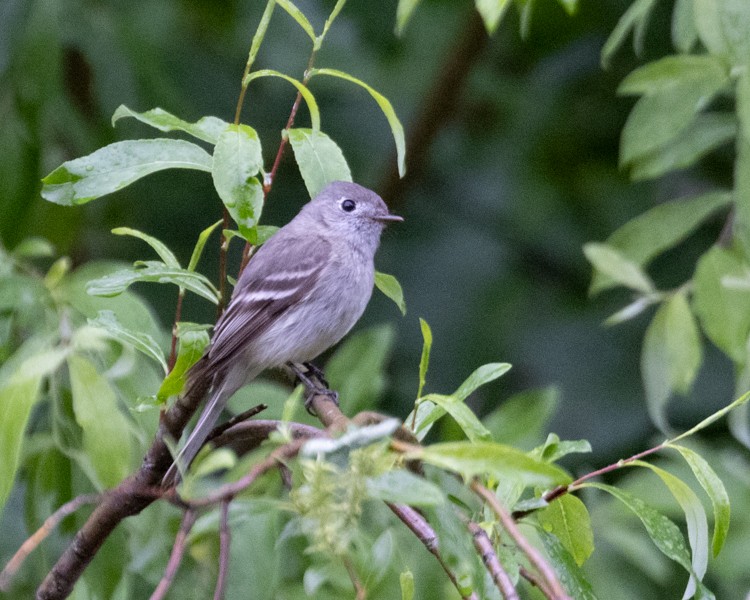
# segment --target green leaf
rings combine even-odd
[[[163,381],[157,393],[157,397],[164,403],[169,397],[178,395],[182,392],[187,379],[187,372],[202,356],[210,341],[208,332],[202,327],[197,327],[190,323],[179,323],[177,333],[179,342],[177,356],[174,367]]]
[[[693,308],[707,337],[737,364],[743,364],[746,358],[746,345],[750,329],[750,293],[723,285],[722,281],[728,277],[744,277],[746,273],[744,263],[735,252],[715,245],[699,259],[693,279]]]
[[[587,560],[594,550],[593,534],[590,517],[587,509],[583,502],[574,495],[566,494],[556,499],[545,508],[537,513],[537,520],[544,531],[556,537],[572,557],[577,565],[581,566]]]
[[[412,427],[414,435],[420,440],[424,439],[434,423],[448,413],[461,425],[468,428],[464,431],[469,435],[477,439],[490,439],[491,435],[470,410],[463,403],[466,398],[480,386],[490,382],[501,376],[512,367],[506,363],[492,363],[482,366],[475,370],[454,393],[449,396],[436,394],[430,394],[420,399],[412,412],[404,422]]]
[[[740,134],[737,141],[734,171],[735,177],[735,187],[734,192],[735,210],[733,226],[733,238],[738,241],[746,256],[750,256],[750,173],[747,172],[750,168],[750,77],[746,69],[737,77],[736,86],[736,110],[740,125]]]
[[[367,492],[369,497],[378,499],[387,502],[405,504],[411,506],[433,506],[445,503],[446,497],[442,490],[434,484],[405,470],[393,470],[372,478],[367,478]]]
[[[632,179],[636,181],[655,178],[660,176],[669,171],[686,168],[692,165],[706,154],[734,139],[737,133],[737,122],[733,114],[698,114],[695,119],[671,141],[653,153],[640,158],[633,163],[630,174]]]
[[[86,358],[73,354],[67,359],[70,376],[74,411],[76,421],[83,431],[83,448],[93,467],[98,480],[93,482],[99,489],[114,487],[129,474],[131,463],[131,441],[129,423],[117,406],[117,399],[114,391],[105,378],[98,373],[95,366]]]
[[[12,255],[19,258],[41,258],[54,256],[55,252],[54,246],[46,239],[39,237],[28,237],[17,244],[11,252]]]
[[[426,382],[426,377],[428,370],[433,339],[431,329],[428,323],[420,317],[420,326],[423,340],[423,344],[419,367],[419,382],[417,398],[421,397],[424,386]]]
[[[167,364],[163,353],[159,345],[153,337],[146,333],[131,330],[123,326],[117,319],[114,312],[107,310],[100,311],[95,319],[88,319],[88,324],[92,326],[100,328],[106,331],[110,337],[121,343],[132,347],[158,362],[163,367],[165,374],[167,371]]]
[[[154,237],[134,229],[126,227],[120,227],[112,230],[112,233],[116,235],[129,235],[140,239],[146,242],[159,256],[168,267],[180,268],[179,262],[175,256],[164,243]]]
[[[704,79],[692,79],[673,84],[656,93],[644,96],[637,102],[630,114],[622,131],[620,155],[620,166],[629,166],[638,160],[664,147],[691,123],[696,114],[703,110],[729,82],[728,73],[706,73]]]
[[[724,544],[729,530],[730,516],[730,504],[729,497],[723,483],[716,473],[706,460],[696,452],[686,447],[669,443],[666,445],[676,450],[681,454],[693,472],[696,478],[712,502],[714,518],[714,528],[712,544],[712,552],[714,557],[718,556]]]
[[[320,115],[318,106],[314,96],[305,84],[289,76],[277,71],[269,69],[264,69],[249,74],[246,78],[244,83],[247,85],[255,79],[263,77],[275,77],[283,79],[295,86],[295,87],[305,101],[310,112],[312,131],[318,134],[320,129]]]
[[[579,4],[579,0],[558,0],[558,2],[568,14],[569,16],[573,16],[577,13]]]
[[[399,579],[400,583],[401,595],[401,600],[413,600],[415,591],[414,578],[412,571],[408,570],[401,573]]]
[[[525,485],[546,487],[569,482],[571,478],[557,466],[540,461],[512,447],[489,442],[448,442],[435,444],[405,454],[406,459],[417,459],[441,468],[459,473],[467,482],[476,476],[488,474],[499,479],[509,478],[521,480]]]
[[[342,410],[347,414],[354,414],[365,409],[373,409],[385,386],[384,366],[392,347],[395,335],[393,328],[387,325],[382,325],[357,332],[342,344],[326,365],[326,376],[332,388],[339,392]]]
[[[221,225],[224,220],[219,220],[205,229],[200,233],[189,262],[187,269],[189,271],[195,271],[196,268],[208,239],[217,226]]]
[[[327,75],[343,79],[356,84],[362,87],[369,93],[379,106],[387,119],[389,124],[396,144],[399,175],[403,177],[406,171],[405,160],[405,139],[403,127],[400,122],[389,100],[370,86],[359,79],[339,70],[331,69],[312,69],[309,73],[310,77],[317,75]]]
[[[694,4],[693,0],[677,0],[673,10],[671,31],[673,44],[680,52],[687,53],[691,50],[697,41],[698,35],[695,22],[693,6]]]
[[[616,283],[645,294],[651,294],[655,292],[654,284],[638,264],[629,259],[616,249],[606,244],[598,243],[586,243],[583,248],[584,254],[595,269],[595,277],[597,272]]]
[[[696,580],[701,582],[707,569],[708,559],[708,528],[706,516],[702,505],[696,494],[680,479],[660,468],[645,462],[638,460],[629,463],[629,466],[638,466],[650,469],[660,477],[684,512],[688,531],[688,539],[692,552],[691,571],[691,577],[684,594],[684,598],[689,598],[693,596],[696,590]]]
[[[531,455],[547,462],[555,462],[567,455],[573,453],[590,453],[592,450],[590,444],[587,440],[561,440],[555,433],[550,433],[542,446],[536,448],[530,452]]]
[[[220,136],[214,149],[212,171],[214,186],[220,198],[243,234],[253,228],[259,220],[263,206],[264,196],[262,186],[255,176],[262,168],[262,158],[260,141],[255,130],[245,125],[230,125]]]
[[[678,563],[690,573],[692,569],[689,553],[683,536],[676,524],[668,518],[647,505],[640,499],[621,489],[598,482],[588,482],[581,484],[581,488],[590,487],[602,490],[607,492],[619,500],[640,519],[646,529],[649,536],[659,550],[670,559]]]
[[[723,417],[728,413],[745,404],[750,400],[750,392],[744,394],[725,407],[714,413],[689,430],[671,439],[666,443],[671,444],[691,436],[705,428]]]
[[[680,199],[658,205],[628,222],[613,233],[606,241],[606,245],[617,250],[622,256],[642,267],[660,253],[678,244],[688,236],[705,220],[720,209],[730,206],[732,199],[732,192],[711,192],[704,195],[687,199]],[[615,280],[597,271],[593,276],[590,292],[593,295],[616,284]]]
[[[284,9],[300,26],[315,44],[316,39],[316,35],[312,26],[307,18],[294,3],[289,0],[276,0],[276,3]]]
[[[403,317],[406,315],[406,306],[401,286],[397,279],[391,275],[376,271],[375,274],[375,285],[381,292],[395,303],[401,312]]]
[[[482,18],[488,33],[491,35],[495,32],[503,16],[511,4],[511,0],[475,0],[475,6]]]
[[[90,295],[109,297],[118,295],[125,291],[129,286],[137,282],[149,282],[173,284],[197,294],[215,304],[218,304],[218,292],[210,281],[203,275],[183,269],[171,268],[161,262],[149,261],[143,261],[132,268],[124,269],[97,279],[88,282],[86,289]]]
[[[216,143],[220,135],[228,125],[228,123],[214,116],[206,116],[193,123],[187,122],[158,107],[141,113],[136,112],[124,105],[119,105],[112,117],[112,125],[115,126],[116,122],[122,118],[131,117],[163,132],[176,131],[183,131],[197,138],[212,144]]]
[[[702,349],[699,331],[684,293],[676,293],[660,307],[646,331],[641,358],[641,369],[649,412],[654,423],[663,431],[668,431],[668,426],[665,411],[667,403],[673,391],[685,395],[691,387],[702,361]]]
[[[711,53],[727,57],[735,65],[746,65],[750,59],[750,5],[743,0],[694,0],[694,14],[695,22],[701,41]]]
[[[464,403],[462,399],[455,396],[451,396],[436,394],[428,394],[422,398],[422,402],[429,402],[435,405],[435,411],[440,410],[442,414],[447,413],[453,418],[470,441],[491,441],[491,435],[471,409]]]
[[[506,400],[493,411],[483,418],[483,424],[490,431],[494,441],[529,450],[541,441],[542,432],[546,430],[559,402],[560,394],[558,388],[550,387],[530,390],[519,393]]]
[[[326,20],[324,24],[323,32],[321,34],[316,40],[314,48],[316,50],[320,49],[321,45],[327,34],[329,29],[330,28],[340,12],[343,8],[347,0],[337,0],[336,4]]]
[[[295,128],[287,131],[288,138],[292,146],[296,160],[310,197],[314,198],[328,184],[335,181],[352,181],[352,176],[347,163],[339,147],[326,134],[303,128]]]
[[[717,82],[725,82],[729,76],[727,66],[718,58],[709,54],[695,55],[671,55],[649,63],[635,70],[624,79],[618,88],[618,93],[628,95],[642,95],[651,96],[667,91],[671,88],[685,84],[708,85],[712,86]]]
[[[420,0],[399,0],[396,13],[396,21],[395,34],[400,37],[404,32],[407,25],[420,2]]]
[[[552,565],[566,591],[576,600],[598,600],[590,584],[574,558],[559,539],[544,530],[540,530],[539,536]]]
[[[646,28],[652,11],[656,4],[656,0],[635,0],[620,19],[602,48],[601,61],[603,68],[608,68],[615,53],[623,44],[630,32],[634,31],[634,47],[636,54],[641,55]]]
[[[459,401],[463,401],[478,388],[499,378],[511,369],[511,365],[507,363],[488,363],[477,368],[459,387],[451,396]]]
[[[66,350],[44,347],[39,340],[33,339],[27,342],[4,364],[3,375],[10,372],[10,376],[0,381],[0,436],[0,461],[3,466],[0,470],[0,514],[8,498],[19,466],[19,461],[27,425],[32,409],[41,397],[42,384],[45,377],[54,372],[65,358]]]
[[[118,190],[149,174],[166,169],[177,168],[195,169],[210,172],[212,163],[210,155],[197,145],[185,140],[158,139],[132,140],[113,143],[98,150],[87,156],[65,162],[42,180],[43,184],[41,194],[46,200],[66,206],[82,204]]]

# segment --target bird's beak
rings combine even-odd
[[[385,223],[390,222],[403,222],[403,217],[393,214],[385,214],[374,217],[374,220]]]

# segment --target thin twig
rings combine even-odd
[[[461,593],[461,589],[454,573],[445,562],[439,550],[438,537],[436,533],[423,516],[413,508],[407,505],[386,503],[390,509],[412,532],[424,546],[436,559],[454,586],[461,596],[463,600],[477,600],[477,596],[473,592],[468,596]]]
[[[12,578],[17,572],[25,560],[38,546],[60,523],[64,519],[85,505],[99,502],[101,494],[85,494],[77,497],[64,504],[45,520],[41,527],[25,541],[0,573],[0,591],[7,591]]]
[[[186,291],[181,287],[179,290],[176,304],[175,315],[172,330],[172,335],[170,353],[168,363],[168,372],[171,372],[174,367],[176,360],[177,337],[178,325],[181,319],[181,315],[183,300]]]
[[[570,600],[559,581],[554,571],[537,550],[528,541],[521,533],[512,517],[501,504],[492,492],[476,480],[471,482],[471,489],[489,506],[499,519],[503,527],[510,535],[518,547],[526,556],[532,565],[536,568],[551,590],[553,600]]]
[[[366,590],[362,584],[350,560],[346,557],[343,558],[343,563],[351,580],[355,590],[356,595],[355,596],[356,600],[366,600],[367,594]]]
[[[223,600],[224,596],[229,566],[230,554],[231,534],[228,523],[229,519],[229,506],[232,498],[222,501],[220,520],[220,542],[219,569],[214,596],[214,600]]]
[[[519,600],[518,594],[509,575],[502,566],[487,533],[477,524],[472,521],[468,521],[467,526],[472,535],[474,545],[487,570],[490,574],[495,584],[505,600]]]
[[[197,514],[192,508],[185,511],[180,528],[176,536],[170,557],[163,576],[150,598],[150,600],[162,600],[166,595],[171,585],[175,575],[180,565],[185,550],[187,538],[197,518]]]
[[[542,579],[534,573],[525,568],[522,565],[519,569],[520,576],[527,580],[531,585],[538,588],[543,595],[547,598],[552,599],[553,597],[552,593],[548,587]]]
[[[209,434],[206,438],[205,443],[213,440],[235,425],[250,419],[254,416],[267,409],[269,405],[263,404],[259,404],[231,418],[224,423],[217,425]]]

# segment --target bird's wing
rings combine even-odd
[[[209,368],[220,370],[239,352],[272,325],[279,316],[300,301],[315,285],[331,254],[331,245],[322,239],[308,240],[275,236],[263,246],[249,263],[239,281],[232,299],[216,326],[208,355]],[[300,254],[300,247],[305,247],[305,252]]]

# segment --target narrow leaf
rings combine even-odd
[[[327,75],[347,80],[365,88],[377,103],[388,120],[396,144],[399,175],[403,177],[406,171],[405,160],[405,139],[403,127],[400,122],[389,100],[370,86],[362,81],[344,72],[333,69],[314,69],[309,72],[311,78],[313,75]]]
[[[595,243],[586,243],[583,248],[584,254],[596,271],[614,282],[645,294],[653,293],[655,288],[651,280],[636,263],[628,259],[615,249],[607,244]]]
[[[519,393],[506,400],[502,404],[483,419],[483,423],[491,433],[494,441],[518,447],[524,450],[529,450],[542,441],[542,432],[547,430],[549,422],[554,414],[560,399],[559,389],[552,387],[546,388],[534,389]]]
[[[381,292],[395,303],[404,317],[406,314],[406,306],[401,286],[397,279],[391,275],[376,271],[375,276],[375,285]]]
[[[671,32],[673,45],[681,52],[688,53],[693,47],[697,41],[698,37],[693,7],[694,3],[693,0],[677,0],[673,11]]]
[[[573,495],[567,494],[558,498],[536,514],[539,524],[544,531],[555,536],[570,554],[579,567],[587,560],[594,550],[593,534],[590,517],[587,508],[580,499]]]
[[[245,85],[258,78],[267,77],[275,77],[283,79],[292,84],[298,91],[306,102],[310,114],[311,120],[312,132],[319,133],[320,127],[320,112],[315,97],[305,84],[289,76],[275,70],[267,69],[252,72],[245,78]]]
[[[115,393],[105,378],[98,373],[94,365],[86,358],[74,354],[69,356],[67,361],[70,374],[73,405],[76,421],[83,431],[83,448],[93,467],[97,478],[93,483],[100,489],[113,487],[129,474],[131,462],[131,438],[129,432],[130,428],[126,418],[119,410]]]
[[[566,591],[576,600],[597,600],[590,583],[574,558],[559,539],[554,535],[544,530],[539,531],[539,536],[552,565]]]
[[[461,385],[452,395],[457,401],[463,401],[478,388],[497,379],[510,370],[511,365],[507,363],[490,363],[477,368]]]
[[[730,520],[730,504],[729,497],[722,481],[707,461],[695,451],[683,446],[667,443],[668,447],[675,449],[681,454],[693,472],[696,478],[709,497],[712,503],[714,518],[714,528],[712,544],[712,552],[714,557],[718,556],[724,544],[728,533]]]
[[[189,271],[195,271],[196,268],[206,244],[208,239],[217,226],[218,226],[224,221],[220,220],[205,229],[200,233],[189,262],[187,269]]]
[[[711,415],[689,430],[671,439],[667,443],[672,445],[673,443],[691,436],[705,428],[723,417],[728,413],[736,408],[745,404],[750,400],[750,392],[747,392],[722,409]]]
[[[550,486],[569,482],[570,478],[560,467],[537,460],[514,448],[490,442],[445,442],[431,445],[405,454],[406,459],[418,459],[438,467],[459,473],[468,481],[475,476],[488,474],[500,479],[509,478],[520,480],[526,485]]]
[[[117,319],[113,311],[104,310],[99,312],[95,319],[88,319],[89,325],[100,328],[106,331],[109,336],[121,343],[132,347],[158,362],[163,367],[165,374],[167,371],[167,364],[163,353],[159,345],[153,337],[146,333],[131,330],[123,326]]]
[[[618,87],[618,94],[643,95],[654,95],[684,83],[693,83],[700,85],[710,82],[725,82],[729,74],[726,64],[719,57],[709,54],[694,55],[671,55],[649,63],[635,70],[626,77]]]
[[[87,156],[65,162],[43,179],[42,195],[46,200],[63,205],[76,205],[85,203],[128,186],[135,181],[149,174],[166,169],[177,168],[193,169],[211,172],[211,156],[197,145],[183,140],[161,139],[146,139],[117,142],[104,147]]]
[[[297,128],[286,131],[298,165],[310,197],[314,197],[328,184],[335,181],[352,181],[351,173],[342,152],[335,142],[324,133],[304,128]]]
[[[314,43],[316,40],[316,36],[312,26],[307,18],[295,4],[289,0],[276,0],[276,3],[284,9],[300,26]]]
[[[685,599],[693,596],[697,587],[697,582],[702,580],[707,569],[708,561],[708,528],[706,516],[702,505],[699,499],[689,486],[673,475],[662,469],[644,461],[632,461],[628,466],[638,466],[650,469],[660,477],[684,512],[688,531],[688,540],[692,551],[691,572],[691,578],[688,584],[683,597]]]
[[[119,295],[131,285],[138,282],[152,282],[165,284],[173,284],[191,291],[215,304],[218,304],[218,292],[210,281],[201,274],[183,269],[177,269],[168,267],[163,263],[152,261],[145,261],[133,268],[124,269],[97,279],[88,282],[86,289],[89,295],[109,297]]]
[[[424,402],[430,402],[453,418],[470,441],[491,441],[491,435],[471,409],[460,399],[454,396],[450,396],[435,394],[429,394],[421,399]]]
[[[188,323],[179,323],[178,328],[178,338],[179,342],[177,356],[174,367],[163,381],[157,393],[157,398],[164,403],[169,397],[178,395],[182,392],[187,379],[187,374],[189,370],[202,356],[209,343],[209,334],[203,327],[193,327]]]
[[[413,14],[419,4],[420,0],[399,0],[396,13],[396,25],[395,32],[398,37],[402,36],[409,21],[410,21]]]
[[[628,222],[613,233],[606,241],[607,246],[614,248],[623,256],[638,265],[643,266],[660,253],[678,244],[688,236],[704,221],[719,210],[728,207],[732,201],[732,192],[712,192],[697,197],[676,200],[660,204]],[[589,293],[595,294],[616,284],[615,280],[599,272],[595,272]]]
[[[475,0],[475,6],[482,18],[488,33],[491,35],[495,32],[503,16],[511,4],[511,0]]]
[[[145,241],[159,256],[168,267],[180,268],[179,262],[175,256],[164,243],[154,237],[134,229],[126,227],[120,227],[112,230],[112,233],[116,235],[127,235],[135,237]]]
[[[262,158],[260,141],[255,130],[245,125],[230,125],[220,136],[213,153],[212,174],[214,185],[219,196],[241,231],[249,231],[256,225],[261,214],[264,197],[261,184],[255,176],[262,169]]]
[[[158,107],[141,113],[134,111],[124,105],[119,105],[112,117],[113,127],[119,119],[129,117],[134,118],[163,132],[176,131],[183,131],[197,138],[212,144],[216,143],[220,134],[229,124],[215,116],[205,116],[194,123],[190,123],[181,119]]]
[[[632,30],[635,32],[634,39],[634,46],[636,54],[640,54],[642,50],[642,43],[645,30],[651,12],[656,4],[656,0],[636,0],[629,7],[620,19],[602,48],[601,61],[603,68],[608,68],[612,58],[617,50],[622,46],[626,38]]]
[[[367,478],[367,492],[369,497],[378,499],[387,502],[405,504],[411,506],[435,506],[445,502],[446,497],[442,490],[434,484],[405,470],[393,470],[373,478]]]
[[[649,411],[653,421],[663,432],[668,430],[665,411],[667,402],[673,392],[684,394],[688,392],[696,376],[702,361],[702,347],[698,329],[684,293],[677,293],[659,308],[646,332],[641,358],[641,368]]]
[[[413,600],[415,591],[414,577],[411,571],[408,570],[401,573],[399,578],[401,591],[401,600]]]
[[[690,573],[692,569],[689,552],[682,534],[676,524],[668,518],[646,504],[642,500],[619,488],[601,483],[595,482],[582,483],[581,488],[590,487],[602,490],[607,492],[619,500],[641,520],[649,536],[659,550],[669,558],[682,566]]]
[[[420,326],[423,339],[423,344],[419,367],[419,382],[417,398],[421,397],[424,386],[426,382],[426,377],[428,370],[432,343],[433,339],[431,329],[428,323],[420,317]]]

